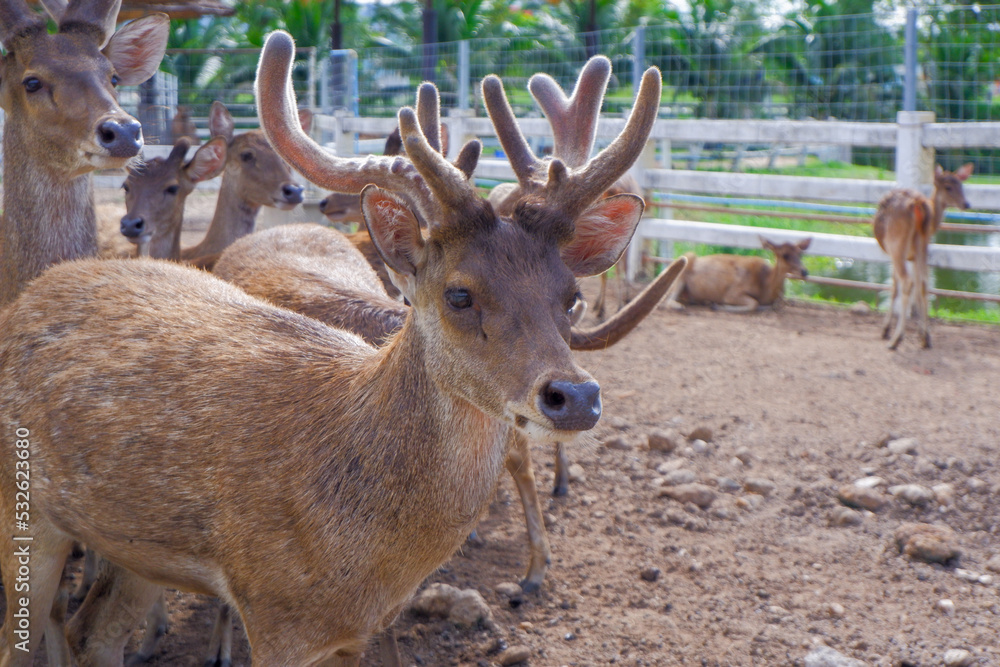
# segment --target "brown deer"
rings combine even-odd
[[[165,14],[155,14],[132,22],[114,33],[119,1],[79,1],[71,3],[57,19],[58,31],[49,35],[45,20],[20,0],[5,0],[0,7],[0,38],[5,48],[0,86],[0,103],[5,111],[3,220],[0,226],[0,306],[11,302],[27,282],[56,262],[97,255],[97,240],[91,171],[122,168],[137,158],[143,144],[140,123],[119,108],[116,85],[135,85],[149,78],[156,71],[165,49],[169,23]]]
[[[175,145],[182,138],[187,138],[192,145],[196,145],[200,143],[196,126],[191,115],[191,111],[189,107],[185,105],[178,105],[176,113],[171,122],[171,138]]]
[[[762,306],[770,306],[783,299],[786,276],[805,278],[809,273],[801,263],[801,255],[809,246],[812,239],[805,239],[796,243],[775,244],[762,237],[761,246],[771,251],[775,257],[774,265],[759,257],[724,254],[698,256],[693,253],[687,253],[687,267],[671,288],[666,305],[679,310],[683,304],[710,305],[732,312],[751,312]]]
[[[946,171],[939,165],[935,168],[933,197],[929,199],[917,191],[906,189],[895,189],[886,194],[879,203],[874,219],[874,234],[881,248],[890,256],[892,265],[892,287],[891,298],[881,337],[889,339],[889,349],[896,349],[903,337],[907,317],[912,306],[916,308],[921,339],[923,348],[931,347],[928,322],[928,275],[927,256],[929,243],[940,226],[946,208],[951,205],[963,210],[969,208],[962,185],[973,172],[973,163],[967,163],[953,173]],[[897,318],[895,330],[890,337],[894,312]]]
[[[139,248],[139,255],[160,259],[181,260],[181,233],[185,201],[198,183],[218,176],[225,169],[227,152],[227,138],[214,137],[199,148],[189,161],[186,156],[192,144],[188,138],[180,137],[167,158],[155,158],[129,169],[129,174],[124,183],[126,214],[120,219],[120,233]]]
[[[0,446],[0,529],[15,537],[15,460],[26,450],[32,470],[32,596],[23,602],[9,586],[0,663],[29,664],[38,635],[22,636],[15,614],[26,608],[31,628],[39,628],[49,609],[72,540],[86,541],[109,560],[66,632],[82,664],[117,664],[136,609],[146,609],[163,584],[224,598],[241,614],[256,665],[321,664],[339,655],[355,666],[368,637],[389,623],[416,586],[460,545],[491,499],[513,429],[546,439],[567,440],[593,427],[600,415],[599,385],[571,359],[569,313],[576,298],[575,276],[599,274],[618,259],[640,217],[642,201],[629,195],[600,201],[600,194],[635,160],[652,127],[661,90],[658,72],[646,72],[633,113],[620,138],[584,167],[574,171],[553,160],[549,186],[508,217],[498,217],[467,182],[466,175],[429,146],[410,108],[398,115],[407,158],[337,159],[309,140],[296,123],[289,84],[294,45],[287,33],[270,34],[258,70],[257,93],[263,127],[279,153],[316,184],[336,192],[360,189],[366,226],[412,308],[399,334],[378,350],[356,336],[257,299],[206,273],[165,262],[87,260],[59,265],[38,279],[0,317]],[[151,406],[139,423],[116,418],[126,406]],[[0,552],[5,578],[17,571],[13,549]],[[472,162],[480,146],[475,141],[463,150],[462,164]],[[427,238],[421,234],[418,217],[430,223]],[[405,193],[413,209],[392,192]]]
[[[209,125],[212,136],[223,136],[228,143],[226,160],[215,213],[203,240],[199,244],[181,250],[181,259],[209,268],[220,253],[235,240],[252,232],[255,227],[257,215],[263,205],[289,211],[303,201],[303,187],[293,181],[291,171],[269,144],[262,131],[257,130],[236,134],[234,120],[225,105],[217,101],[211,105]]]

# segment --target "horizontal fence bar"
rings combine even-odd
[[[817,143],[839,145],[895,147],[897,139],[897,127],[895,123],[828,121],[797,121],[681,119],[657,119],[651,135],[652,139],[665,139],[681,142],[698,142],[705,141],[717,143],[758,144],[788,143],[793,144]]]

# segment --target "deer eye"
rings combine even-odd
[[[171,185],[166,188],[164,192],[169,195],[175,195],[177,194],[179,189],[177,185]]]
[[[458,288],[446,290],[445,298],[449,306],[454,309],[459,310],[466,309],[472,306],[472,297],[468,290]]]
[[[123,183],[121,187],[124,192],[127,193],[129,192],[129,187],[127,183]]]
[[[39,91],[42,87],[42,82],[38,78],[34,77],[28,77],[23,81],[23,85],[25,89],[28,93],[33,93]]]
[[[575,310],[582,301],[584,296],[579,291],[574,294],[572,301],[568,304],[567,313],[570,316],[572,316]]]
[[[250,162],[254,159],[254,155],[251,151],[246,151],[240,154],[240,159],[244,162]]]
[[[117,87],[119,84],[120,79],[117,75],[113,74],[111,77],[111,83],[113,87]]]

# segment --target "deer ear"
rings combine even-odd
[[[810,246],[811,242],[811,237],[800,241],[796,244],[800,250],[804,251]]]
[[[235,123],[230,113],[223,103],[214,100],[210,109],[209,124],[210,134],[213,136],[220,136],[226,139],[227,142],[231,142],[234,135]]]
[[[169,18],[166,14],[156,13],[132,21],[114,33],[103,52],[113,65],[121,85],[137,85],[146,81],[157,71],[164,55],[169,33]]]
[[[395,272],[404,276],[416,274],[417,266],[422,263],[424,244],[417,219],[407,207],[392,194],[373,185],[367,185],[361,193],[361,208],[364,220],[374,245],[387,266]]]
[[[617,262],[628,245],[640,220],[644,207],[643,199],[633,194],[621,194],[602,199],[592,205],[576,219],[574,237],[561,251],[562,259],[577,277],[597,275],[607,270]]]
[[[763,248],[775,251],[775,245],[767,239],[762,236],[759,236],[759,239]]]
[[[223,137],[214,137],[199,148],[192,159],[184,168],[184,172],[192,183],[198,183],[218,176],[225,168],[227,153],[227,140]]]
[[[970,176],[972,175],[974,167],[974,163],[966,163],[955,172],[955,175],[959,180],[964,181]]]

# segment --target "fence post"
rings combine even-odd
[[[917,67],[917,51],[918,45],[916,25],[917,19],[917,8],[911,8],[907,10],[905,32],[905,58],[904,101],[903,110],[909,112],[916,112]]]
[[[461,40],[458,44],[458,110],[465,110],[469,108],[470,57],[470,49],[468,40]]]
[[[923,124],[935,122],[935,113],[925,111],[899,111],[897,115],[896,176],[897,186],[924,190],[928,190],[933,181],[934,161],[934,149],[923,145]]]

